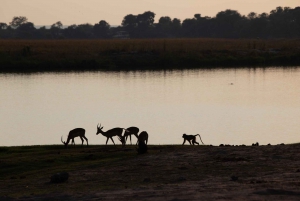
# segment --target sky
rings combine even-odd
[[[242,15],[246,15],[251,12],[255,12],[259,14],[264,12],[268,13],[272,10],[279,6],[284,7],[289,7],[294,8],[300,5],[300,0],[1,0],[2,3],[0,9],[0,22],[4,22],[8,24],[14,16],[24,16],[28,18],[28,21],[32,22],[36,25],[51,25],[58,21],[61,21],[63,25],[80,24],[89,23],[93,25],[103,19],[111,25],[120,25],[124,17],[129,14],[135,15],[144,13],[146,11],[151,11],[155,13],[155,22],[158,22],[159,18],[163,16],[168,16],[172,18],[177,18],[182,21],[188,18],[193,18],[194,14],[198,13],[203,16],[215,17],[218,12],[223,11],[227,9],[236,10]]]

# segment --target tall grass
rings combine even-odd
[[[208,67],[212,66],[257,65],[268,64],[272,65],[277,62],[288,65],[299,65],[300,43],[299,39],[276,39],[271,40],[253,39],[202,39],[150,39],[108,40],[0,40],[0,62],[2,71],[32,69],[43,71],[44,66],[46,71],[52,65],[52,69],[63,70],[83,70],[91,68],[102,69],[100,68],[108,69],[112,67],[118,69],[139,68],[156,66],[156,68],[169,68],[181,66]]]

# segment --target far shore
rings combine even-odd
[[[196,38],[194,39],[141,39],[119,40],[115,39],[111,40],[0,40],[0,73],[9,72],[22,72],[81,71],[101,70],[108,71],[149,70],[182,69],[191,69],[240,68],[271,67],[285,67],[300,66],[300,39],[224,39]]]
[[[0,147],[0,200],[83,200],[299,200],[300,194],[299,186],[300,176],[300,143],[283,145],[245,146],[169,145],[149,145],[147,154],[137,154],[136,145],[126,145],[124,149],[119,145],[99,145],[83,146],[77,145],[66,148],[62,145]],[[67,173],[69,177],[66,181],[59,183],[52,183],[50,178],[57,173]]]

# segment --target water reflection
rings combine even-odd
[[[13,74],[0,74],[0,107],[1,137],[0,146],[48,144],[59,144],[61,135],[65,137],[71,129],[78,127],[84,127],[90,144],[105,144],[106,139],[102,136],[96,136],[96,129],[97,123],[101,123],[105,131],[114,127],[125,127],[136,126],[149,133],[149,144],[182,144],[182,133],[193,134],[200,134],[205,144],[251,144],[256,141],[262,144],[294,143],[299,142],[299,123],[300,118],[299,97],[300,72],[299,68],[284,69],[276,68],[266,69],[243,69],[209,70],[159,71],[98,72],[72,73],[52,73],[19,75]],[[80,139],[75,139],[76,144],[81,144]]]

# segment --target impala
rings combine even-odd
[[[137,136],[135,137],[138,138],[138,136],[139,128],[135,127],[130,127],[126,129],[125,130],[124,136],[125,138],[125,145],[128,137],[129,135],[130,139],[131,145],[132,143],[131,139],[131,135]]]
[[[62,140],[62,136],[61,139],[62,142],[65,146],[66,148],[69,143],[71,139],[73,141],[70,143],[75,145],[75,143],[74,138],[76,137],[80,137],[82,141],[82,146],[85,138],[86,142],[87,142],[87,147],[88,145],[88,140],[85,136],[85,129],[81,128],[76,128],[70,131],[66,142]]]
[[[105,131],[101,130],[104,128],[102,126],[101,128],[101,123],[99,127],[97,124],[97,131],[96,135],[100,134],[100,132],[103,136],[107,137],[106,144],[106,146],[109,139],[110,138],[114,144],[115,145],[114,141],[112,137],[114,136],[118,136],[118,137],[122,138],[123,129],[124,130],[126,129],[122,128],[118,128],[120,127],[113,128],[109,130]],[[123,145],[123,142],[122,143]]]
[[[141,141],[142,142],[147,145],[148,139],[148,133],[145,131],[143,131],[139,134],[138,139],[138,145]]]

